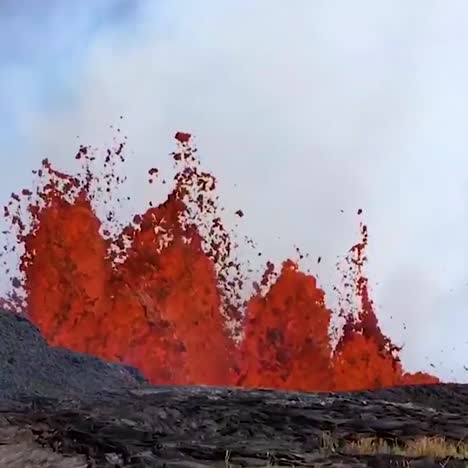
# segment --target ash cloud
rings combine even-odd
[[[30,171],[46,155],[63,169],[72,169],[72,156],[80,142],[103,146],[112,141],[111,124],[120,125],[134,154],[128,167],[129,189],[134,202],[121,216],[129,216],[133,209],[142,210],[148,200],[164,196],[142,182],[149,167],[156,166],[170,172],[166,155],[173,147],[172,136],[178,129],[194,133],[205,166],[219,178],[221,200],[231,214],[239,208],[246,212],[239,229],[256,240],[265,257],[278,261],[294,254],[294,244],[323,262],[304,264],[317,274],[333,305],[332,285],[340,282],[334,263],[358,239],[357,209],[362,208],[370,231],[369,276],[383,329],[399,344],[405,343],[403,358],[407,369],[432,371],[445,379],[467,381],[468,374],[463,370],[468,349],[467,287],[466,158],[466,124],[468,63],[465,52],[468,5],[461,0],[447,3],[428,1],[377,3],[366,0],[346,4],[328,0],[314,2],[297,0],[294,5],[278,0],[237,1],[181,0],[129,2],[125,1],[51,2],[40,10],[33,1],[2,3],[0,51],[2,112],[2,164],[10,169],[0,173],[2,203],[12,191],[29,184]],[[228,222],[233,224],[236,216],[227,214]]]

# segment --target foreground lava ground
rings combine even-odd
[[[48,466],[31,461],[31,466],[70,467],[190,467],[262,466],[373,467],[400,466],[429,467],[433,466],[466,467],[468,460],[415,458],[398,455],[350,455],[339,449],[343,442],[373,436],[403,443],[423,436],[440,436],[447,440],[462,441],[468,439],[468,385],[441,384],[432,386],[391,389],[374,392],[331,394],[284,393],[272,391],[225,389],[194,387],[142,387],[122,392],[102,392],[85,400],[63,398],[22,397],[0,404],[0,435],[3,439],[0,454],[5,453],[9,443],[25,451],[25,456],[56,457]],[[329,451],[323,443],[324,433],[333,438],[335,448]],[[24,460],[19,466],[28,466]]]

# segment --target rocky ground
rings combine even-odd
[[[189,468],[241,466],[391,467],[468,467],[468,460],[445,456],[439,459],[392,454],[351,455],[343,449],[345,442],[371,437],[401,444],[422,437],[438,436],[458,444],[468,440],[468,385],[451,384],[390,389],[373,392],[330,394],[309,394],[205,388],[150,387],[135,370],[122,366],[111,365],[87,356],[47,347],[37,330],[25,320],[0,312],[0,467],[185,467]]]

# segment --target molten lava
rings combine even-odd
[[[124,179],[115,174],[116,163],[123,162],[123,145],[108,151],[103,164],[104,174],[99,175],[91,169],[96,158],[88,147],[81,147],[76,158],[82,162],[82,172],[75,176],[59,173],[46,159],[38,173],[39,184],[35,193],[25,189],[20,196],[14,195],[4,214],[17,231],[17,240],[23,249],[20,261],[21,280],[14,279],[14,287],[24,291],[26,312],[52,345],[61,346],[138,367],[153,384],[187,384],[232,385],[298,390],[322,391],[368,389],[405,384],[438,382],[435,377],[420,373],[413,375],[405,373],[398,357],[399,349],[380,331],[363,270],[368,229],[362,225],[362,241],[351,249],[349,259],[351,284],[359,305],[357,312],[344,311],[345,324],[336,348],[331,346],[330,325],[333,314],[326,306],[324,293],[317,285],[314,277],[301,272],[292,260],[285,261],[278,275],[271,263],[252,297],[243,304],[241,300],[244,281],[241,267],[234,257],[231,237],[222,224],[217,205],[215,178],[202,170],[189,134],[179,132],[176,136],[178,149],[173,155],[177,170],[174,187],[165,202],[136,216],[127,227],[118,225],[114,211],[109,210],[103,223],[98,217],[95,205],[106,195],[112,196]],[[159,170],[153,168],[148,171],[151,184],[157,179]]]

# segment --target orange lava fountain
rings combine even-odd
[[[20,263],[21,279],[13,279],[13,287],[24,292],[26,313],[39,328],[49,343],[135,366],[154,384],[179,384],[231,385],[312,391],[372,389],[386,386],[438,382],[436,378],[423,373],[405,374],[398,356],[399,350],[380,331],[363,270],[368,229],[362,224],[362,241],[351,249],[349,259],[354,294],[359,300],[359,312],[345,314],[345,325],[337,346],[333,348],[330,341],[330,323],[333,313],[325,306],[325,296],[314,277],[301,272],[293,261],[287,259],[276,276],[271,263],[254,295],[245,304],[240,300],[244,282],[240,266],[234,259],[232,239],[222,224],[216,201],[216,178],[202,170],[189,134],[178,132],[176,136],[178,149],[173,155],[177,170],[174,187],[165,202],[134,217],[132,223],[111,234],[97,216],[93,202],[112,195],[125,180],[115,174],[116,163],[123,163],[123,144],[108,152],[104,162],[104,174],[99,176],[90,169],[95,158],[89,148],[81,146],[76,158],[82,161],[83,172],[75,176],[57,172],[46,159],[37,175],[40,182],[36,191],[23,190],[21,197],[14,194],[4,214],[16,230],[18,243],[23,247]],[[115,214],[111,209],[105,218],[108,224],[116,223]],[[149,169],[150,183],[159,175],[157,169]],[[28,219],[23,216],[26,204]]]

